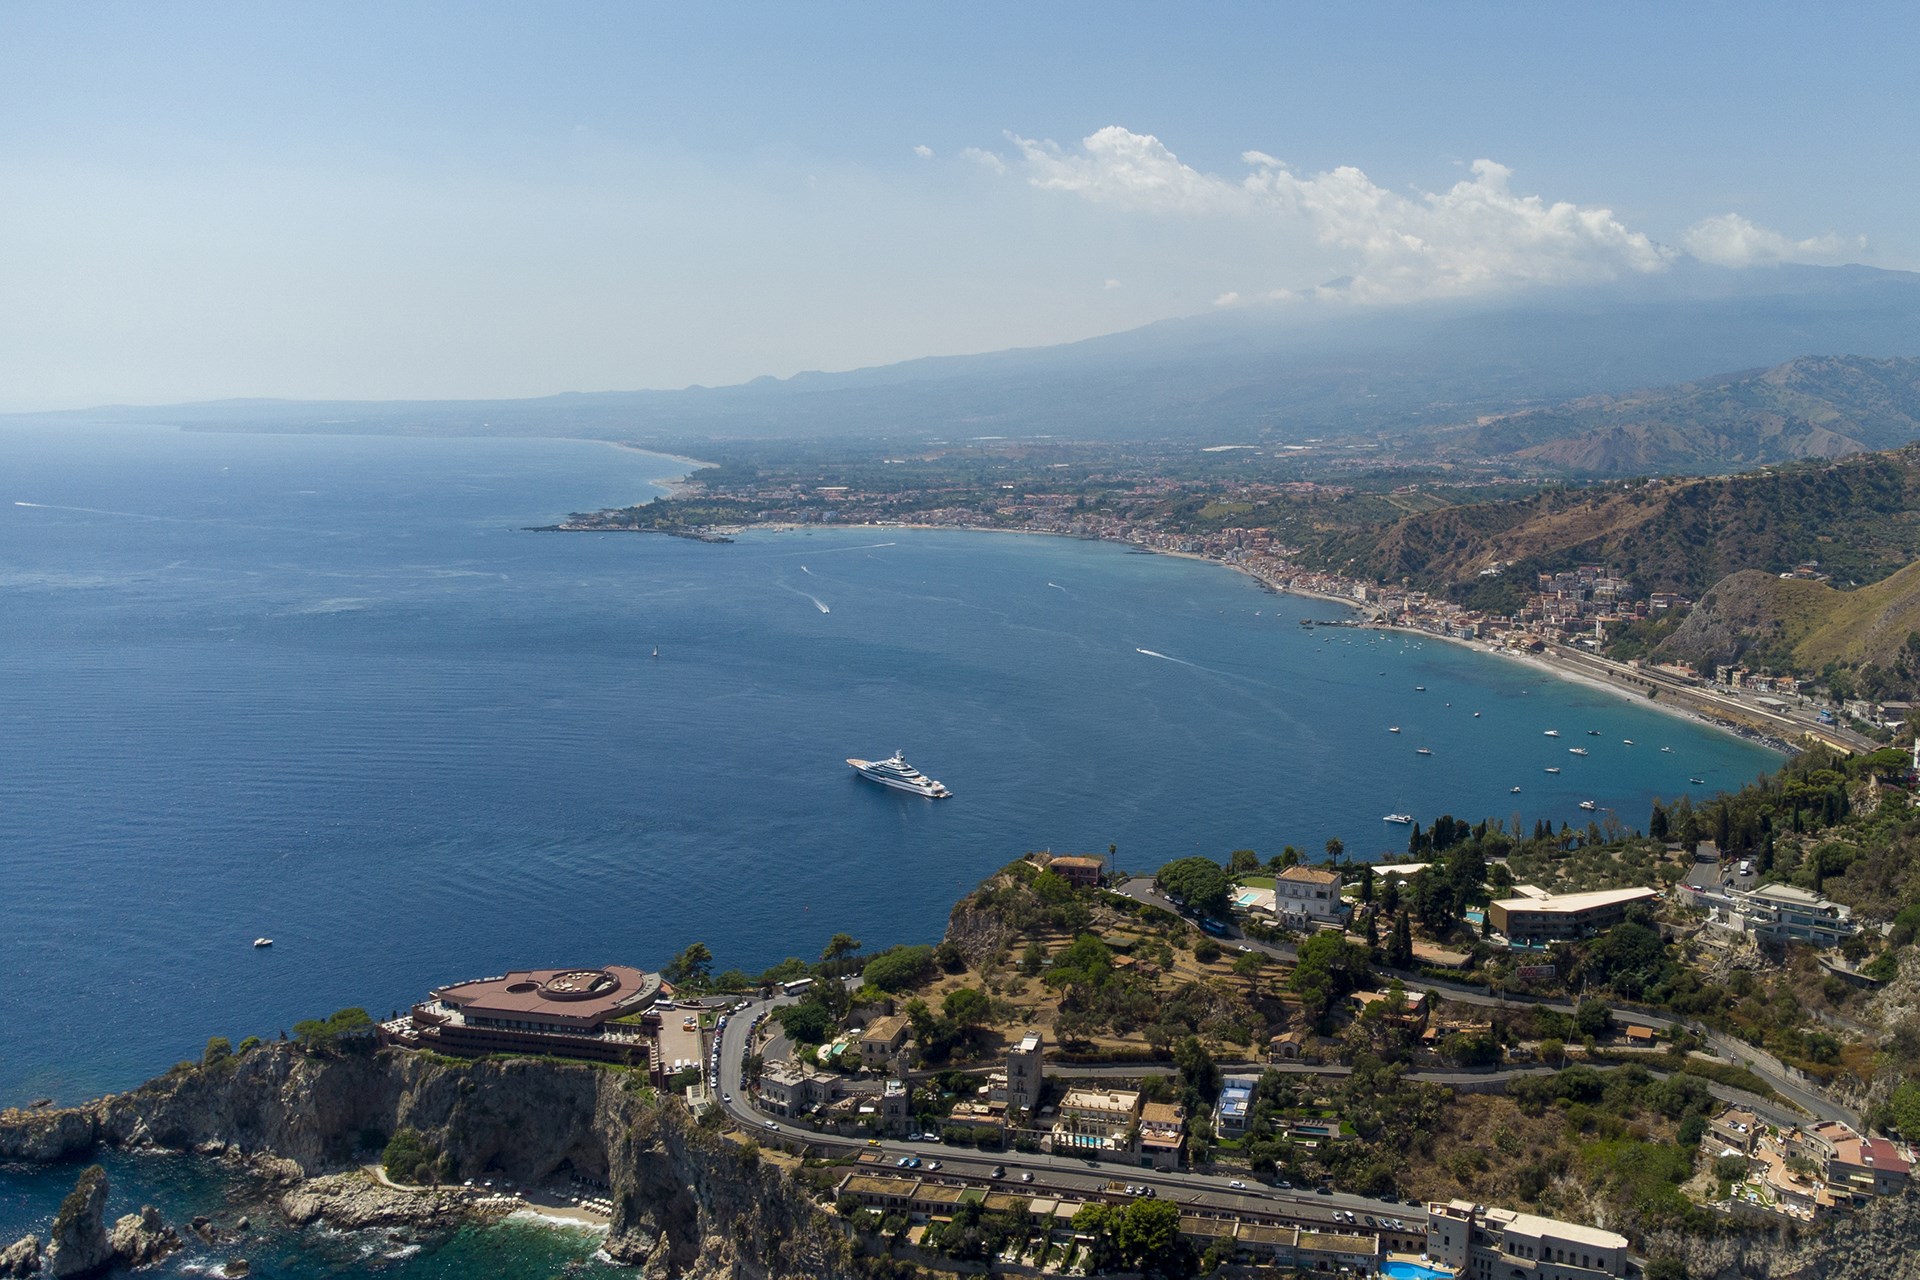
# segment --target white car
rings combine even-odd
[[[764,1127],[768,1130],[777,1130],[778,1126],[776,1122],[770,1120],[765,1122]]]
[[[1242,1180],[1230,1180],[1228,1185],[1231,1189],[1240,1190],[1244,1190],[1246,1185]]]
[[[1030,1171],[1023,1171],[1021,1174],[1021,1181],[1024,1183],[1029,1183],[1033,1181],[1033,1177]]]

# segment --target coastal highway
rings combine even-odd
[[[1322,1229],[1368,1229],[1366,1217],[1424,1221],[1423,1209],[1402,1202],[1350,1195],[1272,1188],[1250,1182],[1245,1189],[1232,1188],[1230,1177],[1139,1169],[1113,1163],[1039,1153],[987,1153],[935,1143],[881,1140],[876,1143],[824,1134],[755,1109],[744,1086],[743,1069],[753,1019],[771,1009],[795,1002],[796,996],[749,1001],[735,1011],[719,1034],[719,1091],[723,1110],[745,1132],[769,1142],[781,1140],[845,1154],[878,1153],[877,1172],[897,1170],[896,1160],[918,1156],[924,1164],[914,1174],[937,1179],[944,1175],[981,1182],[996,1182],[1010,1190],[1086,1195],[1104,1190],[1111,1182],[1153,1187],[1157,1196],[1183,1204],[1251,1215],[1281,1216]],[[1335,1211],[1352,1211],[1358,1220],[1352,1225],[1334,1217]],[[996,1165],[1008,1170],[1005,1179],[990,1178]],[[937,1159],[943,1167],[937,1172],[926,1167]],[[1022,1181],[1021,1173],[1032,1174],[1031,1182]]]
[[[1680,702],[1694,701],[1700,714],[1727,718],[1738,724],[1762,727],[1791,741],[1802,735],[1811,736],[1843,751],[1860,753],[1878,750],[1882,744],[1841,725],[1821,722],[1810,702],[1797,704],[1781,699],[1778,708],[1759,703],[1730,690],[1686,682],[1648,668],[1628,666],[1566,645],[1556,645],[1543,656],[1546,661],[1564,666],[1567,670],[1618,686],[1622,684],[1659,691]]]
[[[1710,1048],[1722,1058],[1748,1068],[1789,1101],[1817,1119],[1839,1121],[1858,1128],[1862,1120],[1856,1112],[1841,1105],[1770,1054],[1702,1024],[1625,1006],[1609,1005],[1616,1022],[1667,1031],[1678,1027],[1700,1034]],[[1500,995],[1466,984],[1434,979],[1415,972],[1376,967],[1381,976],[1401,978],[1409,990],[1426,990],[1454,1002],[1489,1008],[1519,1009],[1536,1006],[1572,1016],[1576,1009],[1575,1003],[1515,994]],[[1780,1123],[1799,1123],[1791,1112],[1749,1093],[1709,1081],[1716,1096],[1756,1110]],[[1150,877],[1132,877],[1115,891],[1128,898],[1191,918],[1156,889]],[[1266,943],[1247,937],[1229,922],[1224,941],[1293,964],[1298,954],[1292,945]]]

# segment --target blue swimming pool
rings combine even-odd
[[[1453,1273],[1445,1270],[1433,1268],[1414,1263],[1395,1260],[1382,1264],[1381,1273],[1395,1280],[1452,1280]]]

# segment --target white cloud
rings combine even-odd
[[[1235,215],[1267,222],[1275,240],[1306,236],[1344,261],[1354,278],[1348,292],[1355,297],[1404,297],[1462,293],[1508,284],[1585,282],[1664,270],[1677,254],[1621,222],[1610,210],[1513,192],[1510,170],[1488,159],[1473,162],[1471,176],[1442,191],[1402,194],[1382,187],[1350,165],[1315,174],[1299,174],[1268,153],[1248,149],[1240,157],[1250,171],[1236,179],[1206,174],[1186,164],[1157,138],[1109,125],[1084,139],[1075,150],[1011,135],[1020,171],[1032,186],[1135,212],[1177,216]]]
[[[1008,173],[1008,167],[1002,158],[993,152],[972,146],[961,149],[960,155],[966,159],[999,174]]]
[[[1692,255],[1706,262],[1729,267],[1744,267],[1792,262],[1833,263],[1861,254],[1868,247],[1864,237],[1845,237],[1832,233],[1795,241],[1780,233],[1758,225],[1738,214],[1732,212],[1703,220],[1683,232],[1682,242]]]
[[[1217,307],[1229,307],[1237,305],[1241,300],[1240,294],[1235,291],[1228,291],[1215,298],[1213,305]]]
[[[1119,289],[1123,287],[1122,283],[1119,279],[1110,277],[1105,280],[1103,288],[1109,291]]]
[[[1206,213],[1247,207],[1247,194],[1234,185],[1191,169],[1153,135],[1135,134],[1118,126],[1108,126],[1083,139],[1079,152],[1066,152],[1050,141],[1038,141],[1008,135],[1021,152],[1029,182],[1040,189],[1075,193],[1095,202],[1132,210],[1161,213]]]
[[[913,153],[917,156],[923,159],[930,158],[935,154],[932,148],[923,144],[918,144],[913,147]]]

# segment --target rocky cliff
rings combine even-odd
[[[851,1275],[846,1242],[794,1181],[726,1139],[700,1128],[678,1100],[662,1100],[634,1074],[541,1060],[463,1062],[368,1046],[313,1056],[283,1043],[198,1068],[180,1068],[135,1090],[68,1109],[0,1112],[0,1159],[53,1160],[78,1156],[100,1146],[212,1150],[291,1161],[288,1174],[308,1178],[350,1166],[404,1126],[445,1157],[454,1180],[490,1176],[535,1184],[558,1172],[575,1172],[608,1183],[615,1210],[607,1251],[663,1280],[773,1280]]]

